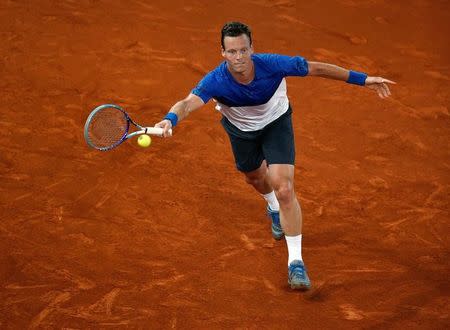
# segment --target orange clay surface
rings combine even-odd
[[[449,234],[450,156],[449,152],[450,4],[446,1],[331,0],[327,1],[151,1],[0,1],[0,329],[46,328],[132,328],[351,329],[355,328],[443,329],[449,326]],[[133,139],[113,151],[104,153],[89,149],[83,139],[83,126],[88,113],[99,104],[113,102],[123,106],[138,123],[152,126],[210,70],[222,61],[219,36],[222,25],[228,20],[241,20],[253,27],[255,51],[299,55],[395,80],[391,98],[383,100],[366,88],[320,78],[288,78],[288,92],[293,106],[297,160],[294,185],[305,216],[303,254],[314,288],[306,293],[290,291],[287,284],[287,251],[284,240],[276,243],[271,237],[269,220],[265,216],[265,204],[235,169],[229,144],[212,102],[177,126],[171,139],[154,138],[151,148],[141,149]]]

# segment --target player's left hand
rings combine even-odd
[[[391,95],[390,88],[389,90],[388,84],[396,84],[396,83],[392,81],[385,78],[379,77],[370,77],[370,76],[366,78],[365,85],[367,87],[370,89],[375,90],[378,94],[380,98],[385,98]]]

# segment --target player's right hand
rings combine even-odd
[[[172,127],[172,124],[170,120],[166,119],[163,120],[155,124],[154,127],[158,127],[163,129],[163,137],[169,137],[171,136],[171,132],[170,131]]]

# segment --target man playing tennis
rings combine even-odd
[[[387,84],[395,82],[379,77],[370,77],[363,73],[351,71],[331,64],[308,61],[299,56],[292,57],[274,54],[257,54],[253,52],[251,32],[247,25],[237,22],[229,22],[223,27],[221,35],[222,53],[225,61],[204,77],[186,98],[176,103],[162,121],[154,126],[164,128],[164,136],[169,136],[169,130],[193,111],[201,107],[212,99],[217,102],[216,109],[223,113],[222,124],[229,137],[237,169],[244,174],[247,183],[251,184],[264,198],[268,202],[267,211],[272,220],[272,236],[279,241],[285,235],[288,251],[288,282],[293,289],[307,290],[311,286],[302,257],[302,213],[294,188],[294,174],[295,150],[292,123],[292,111],[287,95],[285,76],[318,76],[342,81],[367,87],[376,91],[381,98],[389,97],[390,91]]]

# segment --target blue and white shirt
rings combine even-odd
[[[234,79],[228,69],[225,61],[204,77],[191,92],[200,97],[206,104],[212,97],[217,103],[216,108],[234,125],[242,131],[254,131],[259,130],[278,118],[288,110],[289,104],[285,76],[306,76],[308,72],[308,64],[306,60],[298,55],[294,57],[274,54],[252,54],[255,75],[253,81],[246,85],[242,84]]]

